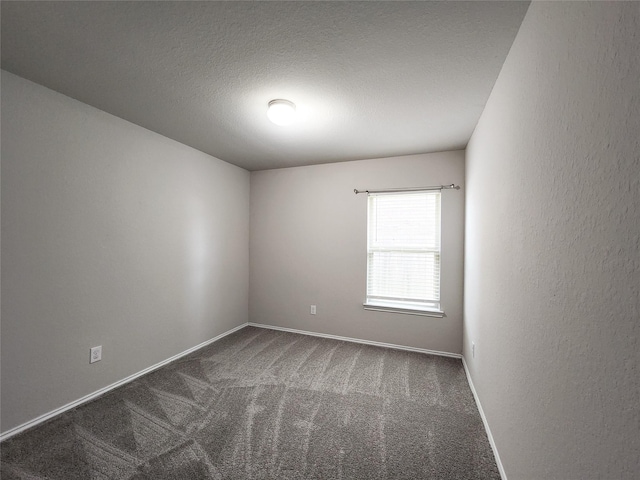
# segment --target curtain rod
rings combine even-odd
[[[422,191],[435,190],[454,189],[459,190],[461,186],[457,185],[452,184],[448,185],[431,186],[419,187],[411,187],[390,189],[370,190],[362,190],[354,189],[354,194],[367,193],[367,194],[374,193],[380,193],[399,192]]]

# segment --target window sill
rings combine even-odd
[[[403,314],[441,318],[446,317],[445,311],[435,310],[422,310],[406,308],[396,307],[383,306],[374,304],[369,304],[366,303],[362,305],[365,310],[374,311]]]

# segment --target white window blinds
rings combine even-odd
[[[368,201],[368,260],[366,304],[392,308],[400,308],[418,310],[440,310],[440,265],[441,261],[440,236],[441,191],[419,191],[417,192],[369,194]]]

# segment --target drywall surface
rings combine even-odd
[[[249,173],[171,140],[8,73],[2,72],[2,427],[3,432],[155,364],[241,324],[248,320],[248,279]],[[89,347],[102,345],[102,361],[89,365]]]
[[[533,2],[530,7],[467,149],[467,173],[465,264],[465,321],[464,354],[508,479],[636,479],[640,471],[640,65],[640,3]],[[471,341],[476,343],[475,359],[471,353]]]
[[[461,354],[462,320],[464,190],[464,151],[449,152],[251,172],[250,309],[250,320],[256,323]],[[458,183],[463,189],[444,191],[442,195],[442,302],[447,318],[434,318],[363,310],[366,282],[367,194],[355,195],[353,189],[374,189]],[[310,305],[317,305],[317,315],[310,315]]]

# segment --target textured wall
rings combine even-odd
[[[263,171],[251,173],[250,320],[259,323],[456,353],[461,353],[462,317],[464,189],[464,151],[440,153]],[[444,191],[442,199],[442,302],[447,318],[435,318],[368,311],[363,310],[366,280],[367,195],[355,195],[352,189],[400,187],[459,183],[463,189]],[[317,316],[310,315],[310,304],[317,304]]]
[[[248,300],[249,173],[245,171],[3,71],[2,84],[2,432],[172,356],[247,321]],[[103,345],[103,361],[89,365],[89,347]]]
[[[537,479],[638,478],[640,467],[640,302],[640,3],[574,3],[534,2],[529,9],[467,150],[467,177],[465,259],[465,317],[464,354],[509,479]],[[471,357],[471,341],[476,343],[475,359]]]

